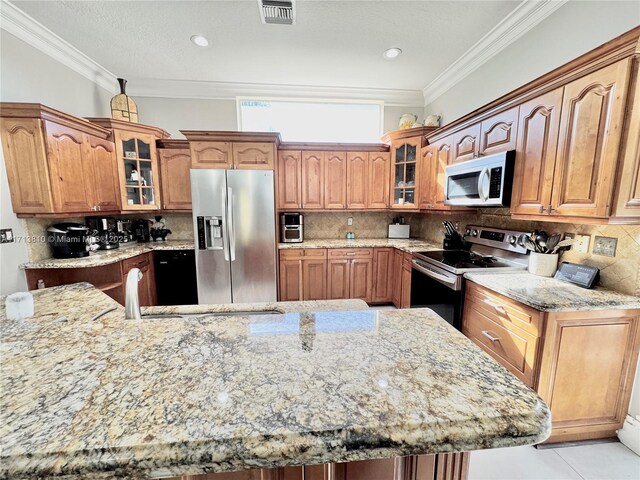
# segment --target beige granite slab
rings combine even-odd
[[[57,259],[51,258],[38,261],[25,263],[20,266],[21,269],[44,269],[67,268],[80,268],[93,267],[111,264],[145,253],[157,250],[194,250],[194,241],[169,240],[162,242],[158,242],[138,243],[129,245],[125,244],[119,248],[111,250],[100,250],[93,252],[87,257],[66,259]]]
[[[300,243],[279,243],[278,249],[335,248],[362,248],[389,247],[394,248],[411,253],[419,251],[438,250],[442,250],[442,244],[438,244],[433,242],[417,239],[400,239],[375,238],[371,239],[355,239],[351,240],[343,239],[320,239],[306,240]]]
[[[466,273],[465,278],[478,284],[538,310],[548,312],[577,311],[621,309],[640,309],[640,296],[625,294],[602,288],[587,289],[551,278],[537,276],[526,272],[512,273],[492,273]]]
[[[394,310],[316,311],[263,316],[203,317],[195,319],[123,320],[123,308],[86,283],[35,291],[36,317],[19,321],[7,321],[1,297],[0,324],[2,367],[0,374],[0,396],[0,478],[43,478],[53,475],[67,475],[71,478],[140,478],[365,459],[524,445],[543,441],[550,434],[550,412],[537,395],[429,309]],[[94,322],[90,317],[110,305],[117,309]]]

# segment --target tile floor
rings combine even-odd
[[[607,480],[640,479],[640,457],[619,442],[549,449],[536,449],[530,446],[472,452],[470,461],[469,480]]]

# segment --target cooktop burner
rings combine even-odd
[[[493,256],[486,256],[464,250],[443,250],[439,251],[435,251],[417,252],[417,254],[428,258],[442,264],[447,265],[456,269],[512,267],[513,263],[508,263]]]

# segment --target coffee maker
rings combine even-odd
[[[135,238],[138,242],[150,242],[150,227],[151,221],[149,220],[140,218],[133,221],[132,224],[132,230],[134,234]]]
[[[52,247],[54,258],[74,258],[85,257],[89,255],[88,240],[89,230],[84,224],[67,222],[54,224],[47,228],[48,240]]]
[[[115,218],[111,217],[87,217],[87,222],[91,235],[97,239],[98,249],[107,250],[119,248],[119,233],[117,227],[117,222]]]

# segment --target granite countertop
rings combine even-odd
[[[80,258],[58,259],[51,258],[38,261],[30,262],[20,265],[20,269],[45,269],[68,268],[80,268],[93,267],[111,264],[145,253],[157,250],[191,250],[195,249],[193,240],[184,241],[178,240],[170,240],[162,242],[152,242],[144,243],[124,244],[119,248],[111,250],[99,250],[91,253],[89,256]]]
[[[65,474],[66,478],[155,477],[330,462],[523,445],[544,441],[550,433],[550,412],[537,395],[429,309],[304,312],[278,315],[221,317],[209,316],[188,319],[124,320],[122,306],[93,322],[91,316],[116,302],[86,283],[34,291],[37,316],[19,321],[8,321],[0,306],[0,332],[2,355],[0,390],[11,393],[0,396],[0,478],[30,478]]]
[[[351,240],[345,239],[320,239],[306,240],[300,243],[282,243],[278,244],[278,249],[335,248],[353,248],[392,247],[410,253],[427,250],[442,250],[442,244],[419,239],[397,239],[381,238],[379,239],[355,239]]]
[[[587,289],[551,278],[537,276],[526,272],[496,273],[466,273],[464,277],[471,281],[505,296],[541,311],[552,312],[621,309],[640,309],[640,297],[621,293],[601,288]]]

